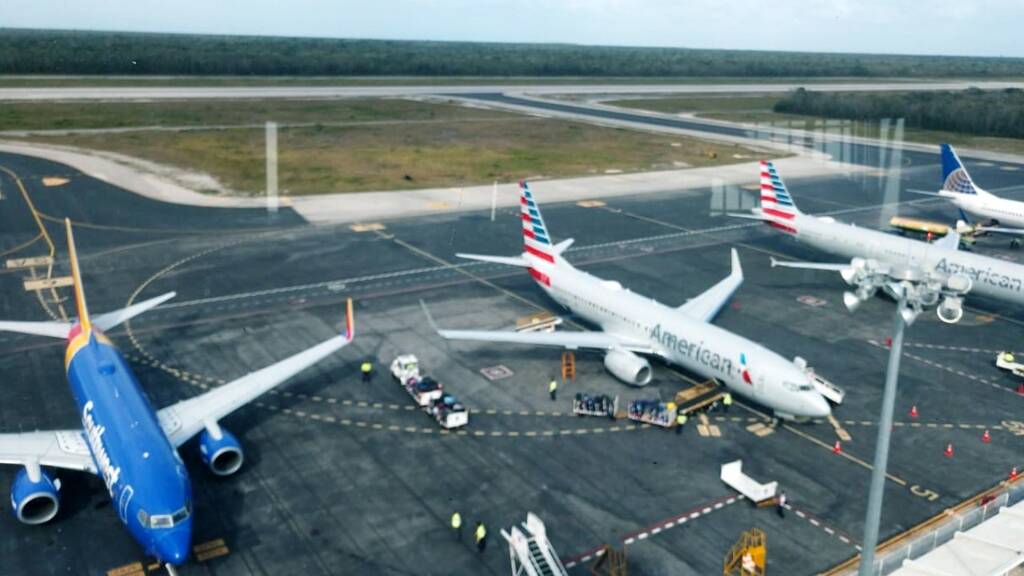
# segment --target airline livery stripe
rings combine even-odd
[[[774,209],[770,208],[763,208],[762,211],[765,214],[782,218],[787,219],[791,219],[795,217],[795,214],[789,213]]]
[[[769,221],[768,224],[773,227],[787,233],[795,235],[797,234],[797,229],[773,221]]]
[[[530,244],[526,244],[525,247],[526,251],[530,254],[554,264],[554,260],[553,256],[529,245]]]
[[[525,213],[523,213],[522,216],[522,220],[533,223],[532,222],[532,219],[529,214]]]
[[[539,271],[534,268],[529,268],[528,270],[532,277],[537,281],[542,283],[547,286],[551,286],[550,278],[545,274]]]
[[[533,239],[534,237],[535,239],[535,233],[530,229],[528,229],[524,228],[523,232],[525,237]]]

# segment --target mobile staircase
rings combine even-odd
[[[501,533],[508,543],[513,576],[567,576],[566,570],[547,537],[544,523],[531,512],[527,514],[527,521],[521,525],[522,530],[514,525],[509,532],[502,528]]]

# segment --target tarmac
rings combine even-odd
[[[746,428],[766,421],[763,408],[743,402],[709,415],[721,436],[702,437],[693,425],[680,436],[627,421],[572,417],[569,402],[576,391],[668,399],[700,377],[656,362],[654,381],[644,389],[627,388],[605,372],[599,354],[578,352],[576,380],[562,385],[557,402],[549,400],[545,383],[560,370],[561,350],[443,342],[432,333],[419,306],[422,299],[442,327],[500,329],[542,309],[562,313],[521,270],[456,260],[455,252],[514,254],[521,249],[516,209],[478,210],[387,220],[356,230],[347,225],[308,226],[292,209],[216,208],[166,204],[126,192],[57,163],[0,153],[0,250],[6,259],[47,255],[39,221],[56,248],[53,277],[69,273],[59,220],[73,219],[90,307],[100,312],[173,289],[179,297],[112,333],[156,407],[198,393],[322,340],[340,329],[344,298],[355,298],[357,339],[349,348],[222,422],[244,445],[247,462],[235,477],[216,478],[202,467],[194,441],[181,448],[195,491],[196,558],[178,571],[183,575],[372,574],[508,574],[508,550],[498,531],[537,513],[573,575],[584,575],[596,549],[606,544],[626,551],[631,575],[706,575],[720,572],[724,556],[743,531],[756,526],[767,533],[769,573],[816,574],[857,554],[863,523],[893,304],[878,297],[851,315],[842,305],[843,282],[836,275],[770,268],[768,256],[833,261],[763,227],[721,214],[748,205],[741,187],[672,189],[587,203],[545,201],[543,182],[533,186],[554,239],[576,238],[568,257],[584,269],[669,304],[681,304],[729,273],[729,247],[738,248],[747,281],[715,322],[790,357],[799,355],[848,393],[834,415],[852,436],[838,456],[831,451],[837,434],[829,423],[785,424],[761,437]],[[924,315],[908,330],[881,531],[883,541],[1002,481],[1013,466],[1023,466],[1024,426],[1016,379],[993,366],[997,351],[1017,348],[1024,331],[1024,310],[974,298],[962,323],[951,327]],[[10,517],[0,519],[0,553],[4,574],[144,574],[151,566],[115,516],[100,479],[59,471],[63,485],[61,514],[48,526],[23,526]],[[902,191],[934,188],[940,177],[935,154],[857,151],[852,158],[873,169],[786,180],[800,209],[880,228],[890,212],[952,221],[953,207]],[[0,369],[7,393],[0,407],[0,431],[76,427],[78,418],[61,369],[62,343],[28,336],[0,334]],[[385,372],[396,354],[418,354],[422,366],[471,408],[469,428],[444,434]],[[47,273],[42,267],[0,271],[0,318],[42,321],[68,312],[68,290],[28,292],[23,278]],[[720,465],[741,457],[747,474],[762,482],[778,481],[792,505],[784,518],[744,500],[719,480]],[[1024,178],[1018,164],[966,161],[977,184],[1011,197],[1024,198]],[[478,555],[466,532],[458,542],[447,525],[456,509],[470,528],[481,519],[490,530],[490,546]],[[1024,257],[1003,239],[982,239],[975,250],[1018,261]],[[371,358],[378,370],[370,385],[360,382],[358,364]],[[480,370],[502,365],[513,374],[491,382]],[[0,491],[15,476],[8,467]],[[43,179],[57,173],[67,182]]]

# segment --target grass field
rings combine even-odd
[[[270,121],[281,123],[336,123],[398,121],[442,121],[509,117],[503,113],[480,109],[440,105],[428,106],[415,101],[396,99],[293,100],[272,99],[268,100],[198,100],[131,102],[10,102],[0,106],[0,130],[34,130],[120,128],[144,126],[220,126],[255,125]]]
[[[756,157],[756,153],[742,146],[712,143],[690,138],[652,134],[436,103],[367,99],[303,103],[292,101],[135,104],[126,112],[121,105],[72,104],[47,122],[61,124],[62,128],[110,125],[184,125],[200,120],[221,125],[232,122],[254,123],[285,118],[314,124],[279,128],[278,142],[280,188],[290,194],[314,194],[338,192],[463,186],[531,177],[559,177],[734,163]],[[29,140],[120,153],[211,175],[231,191],[256,194],[264,188],[264,132],[262,128],[229,128],[34,135]],[[46,125],[42,120],[22,109],[16,117]],[[19,123],[8,116],[1,125],[13,130]],[[328,122],[355,121],[347,125]]]
[[[606,101],[605,104],[668,113],[693,113],[700,117],[738,122],[771,125],[809,131],[820,129],[826,121],[834,124],[838,120],[772,112],[772,106],[782,97],[777,95],[729,95],[713,97],[701,96]],[[904,132],[904,140],[911,142],[936,145],[944,141],[960,147],[1024,155],[1024,140],[1008,138],[984,137],[952,132],[907,128]],[[880,123],[855,121],[851,124],[855,137],[876,138],[881,134]]]

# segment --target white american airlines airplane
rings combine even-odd
[[[521,256],[510,257],[458,254],[464,258],[527,268],[538,285],[557,302],[581,317],[601,327],[601,331],[565,331],[552,333],[462,330],[438,330],[427,312],[431,325],[446,339],[554,346],[569,349],[605,350],[604,365],[613,375],[630,385],[643,386],[652,380],[651,364],[638,354],[654,355],[704,377],[715,377],[732,391],[772,409],[780,418],[826,418],[830,413],[829,403],[813,386],[809,375],[791,361],[752,341],[709,323],[744,281],[737,253],[732,249],[732,273],[708,290],[679,307],[671,307],[623,288],[618,282],[603,280],[575,268],[560,255],[572,244],[572,238],[553,245],[539,209],[527,184],[522,182],[521,187],[521,211],[525,251]]]
[[[799,211],[772,162],[762,161],[761,166],[761,207],[754,209],[752,214],[732,214],[738,217],[760,220],[804,243],[824,251],[851,259],[849,263],[840,264],[772,261],[773,266],[836,271],[857,291],[844,294],[844,301],[851,311],[881,289],[894,296],[899,292],[894,288],[903,283],[913,283],[925,305],[938,304],[936,311],[940,319],[948,323],[955,323],[963,316],[962,299],[968,293],[986,296],[1006,302],[1024,305],[1024,265],[959,250],[959,234],[952,232],[932,244],[836,221],[832,218],[808,215]],[[922,310],[918,307],[907,311],[906,319],[909,323]]]

